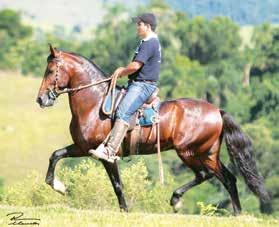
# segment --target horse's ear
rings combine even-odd
[[[57,53],[55,47],[54,49],[50,43],[49,44],[50,52],[53,57],[56,57],[57,54],[55,53]]]

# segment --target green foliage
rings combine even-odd
[[[217,207],[212,205],[213,204],[209,204],[207,205],[202,202],[198,202],[197,204],[200,210],[200,214],[202,215],[213,216],[217,213],[215,212],[219,209]]]
[[[9,37],[13,39],[14,40],[30,36],[32,33],[32,28],[27,26],[22,25],[20,15],[16,12],[12,10],[8,9],[3,9],[5,10],[0,11],[0,30],[3,30],[7,32]]]
[[[4,200],[3,199],[4,193],[4,178],[2,177],[0,177],[0,201]]]
[[[108,177],[103,167],[89,160],[84,160],[73,169],[68,168],[64,168],[59,171],[59,178],[64,182],[67,187],[67,195],[64,197],[55,192],[47,185],[43,181],[43,176],[34,171],[21,181],[14,184],[6,188],[4,196],[4,203],[11,205],[30,206],[35,206],[53,204],[66,204],[70,207],[92,209],[111,209],[118,210],[118,202]],[[124,186],[124,192],[128,206],[130,211],[164,212],[171,212],[171,208],[168,200],[174,183],[170,176],[167,179],[168,185],[164,187],[158,184],[152,185],[151,181],[147,180],[147,168],[142,160],[123,170],[122,174]]]
[[[136,28],[125,15],[125,8],[118,5],[110,8],[107,16],[98,27],[94,33],[94,39],[91,44],[90,51],[90,58],[94,60],[96,63],[101,65],[103,70],[108,73],[112,73],[117,67],[125,65],[132,59],[134,49],[135,49],[137,44],[136,33]]]
[[[0,48],[0,68],[9,69],[15,69],[17,68],[13,61],[15,59],[10,59],[9,54],[10,56],[10,51],[16,46],[19,40],[28,38],[31,36],[32,32],[32,28],[24,25],[22,25],[21,20],[19,13],[16,12],[12,10],[7,9],[3,9],[5,10],[0,11],[0,39],[1,43]]]
[[[24,206],[35,206],[51,204],[56,203],[60,203],[63,198],[56,193],[50,190],[48,186],[43,182],[43,176],[34,171],[27,175],[27,177],[20,182],[15,183],[14,185],[8,187],[5,191],[4,198],[4,202],[11,205]]]

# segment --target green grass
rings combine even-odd
[[[157,226],[191,226],[199,227],[210,226],[214,227],[235,226],[239,227],[278,226],[279,224],[278,220],[272,218],[248,216],[243,215],[238,217],[214,217],[195,215],[165,214],[130,213],[126,213],[114,212],[106,210],[101,211],[91,210],[84,210],[74,209],[57,205],[52,206],[27,208],[22,207],[0,206],[0,226],[6,226],[9,222],[9,218],[6,217],[7,214],[13,212],[23,212],[25,218],[36,218],[40,219],[40,226],[68,226],[66,227],[75,226],[83,226],[81,227],[91,226],[148,226],[152,227]]]
[[[54,150],[61,148],[71,143],[70,134],[68,128],[70,121],[70,112],[66,95],[59,98],[58,102],[53,108],[41,109],[35,101],[42,78],[24,77],[18,74],[9,72],[0,72],[0,135],[1,141],[0,152],[1,156],[0,169],[0,176],[4,178],[5,184],[13,182],[20,179],[32,170],[36,170],[44,174],[47,170],[48,162],[50,156]]]

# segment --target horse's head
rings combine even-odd
[[[60,51],[50,45],[50,54],[48,57],[47,62],[47,66],[45,72],[39,92],[37,98],[37,102],[42,108],[45,107],[51,106],[55,103],[54,102],[58,96],[57,92],[67,87],[69,83],[70,77],[69,68],[66,63],[65,60]]]

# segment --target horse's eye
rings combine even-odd
[[[52,74],[53,72],[54,71],[49,69],[48,72],[48,74]]]

